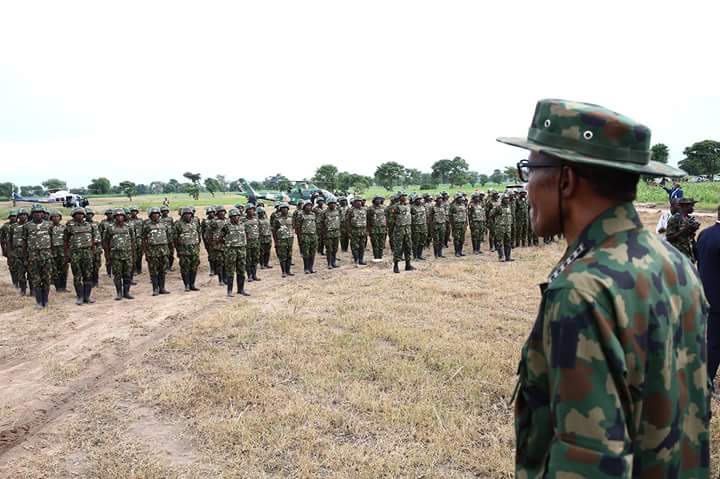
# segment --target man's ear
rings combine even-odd
[[[573,196],[577,193],[578,187],[579,177],[573,168],[566,165],[562,166],[560,172],[559,187],[563,198],[569,198]]]

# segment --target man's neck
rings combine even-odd
[[[568,245],[574,244],[582,232],[599,217],[602,213],[623,203],[622,201],[611,200],[599,197],[593,197],[591,201],[586,201],[575,203],[575,207],[568,206],[565,214],[563,231]]]

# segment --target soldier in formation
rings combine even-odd
[[[413,259],[424,261],[423,252],[428,234],[427,213],[423,200],[420,196],[414,196],[412,200],[411,212],[412,218],[412,230],[413,252]]]
[[[17,210],[13,208],[8,211],[7,221],[0,227],[0,247],[2,251],[2,256],[8,259],[8,267],[13,287],[18,288],[18,281],[16,277],[15,267],[9,256],[11,248],[10,239],[11,237],[10,232],[14,227],[14,226],[17,221]]]
[[[68,265],[65,260],[64,247],[64,238],[65,224],[62,223],[62,214],[57,210],[50,210],[50,222],[51,252],[53,263],[53,283],[57,292],[67,292],[67,283]]]
[[[325,202],[324,198],[320,196],[315,201],[315,206],[311,209],[315,215],[316,219],[317,233],[317,253],[322,256],[324,253],[325,248],[324,233],[322,225],[323,215],[325,208]]]
[[[444,241],[444,237],[447,226],[447,217],[446,210],[443,204],[443,197],[440,195],[435,198],[435,203],[430,210],[430,229],[434,250],[434,256],[437,258],[446,258],[443,254]]]
[[[345,220],[347,227],[350,232],[350,246],[351,252],[355,266],[364,265],[368,264],[364,260],[364,255],[367,239],[367,230],[368,226],[367,215],[367,209],[362,206],[361,198],[355,197],[352,201],[352,205],[347,212]]]
[[[272,225],[273,234],[276,250],[282,273],[282,278],[295,275],[291,271],[293,242],[294,238],[293,234],[294,230],[294,220],[289,214],[289,205],[286,203],[281,203],[278,209],[278,213]]]
[[[300,242],[299,245],[303,257],[304,269],[304,274],[315,274],[314,263],[317,250],[317,220],[310,201],[306,201],[303,206],[301,212],[298,216],[297,223],[297,233]]]
[[[349,230],[346,225],[345,221],[341,221],[340,240],[340,247],[342,252],[348,252],[349,244]],[[340,218],[344,219],[349,208],[348,199],[343,196],[338,198]]]
[[[256,215],[256,208],[254,204],[250,203],[245,210],[246,217],[244,223],[247,244],[246,247],[246,269],[248,282],[258,281],[260,280],[257,276],[257,266],[260,261],[260,230],[259,221]]]
[[[393,273],[399,273],[399,262],[405,259],[405,271],[411,271],[415,269],[412,265],[411,261],[412,243],[412,215],[410,207],[408,203],[407,193],[401,192],[398,195],[398,203],[394,206],[393,213],[393,260],[394,262]]]
[[[214,206],[208,206],[206,209],[206,217],[200,222],[201,232],[201,236],[204,247],[206,251],[208,262],[209,276],[213,276],[215,273],[215,265],[213,260],[212,241],[210,226],[215,217],[215,210]]]
[[[172,235],[174,242],[174,248],[177,253],[180,267],[181,277],[183,281],[185,291],[199,291],[195,283],[200,260],[200,242],[202,235],[202,224],[194,221],[192,208],[185,207],[180,209],[180,219],[174,223]]]
[[[134,271],[134,275],[138,275],[142,273],[142,257],[143,255],[142,238],[143,221],[138,216],[139,212],[138,208],[132,206],[129,207],[130,217],[127,221],[129,226],[133,228],[134,236],[136,242],[135,246]]]
[[[153,297],[162,294],[170,294],[166,287],[166,275],[168,263],[170,236],[168,233],[169,228],[167,223],[160,221],[161,212],[158,208],[154,207],[149,209],[149,220],[143,224],[142,233],[142,246],[146,259],[149,273],[152,285]]]
[[[105,257],[109,259],[112,264],[111,268],[116,294],[114,300],[129,299],[135,299],[130,293],[131,284],[133,275],[136,242],[134,237],[135,233],[135,229],[126,222],[126,212],[122,209],[115,209],[113,215],[113,223],[109,225],[104,226],[102,242],[105,253]]]
[[[160,217],[160,221],[164,223],[167,227],[169,243],[168,244],[168,258],[167,271],[174,271],[173,267],[174,265],[174,240],[173,236],[174,230],[173,228],[174,224],[174,219],[170,215],[170,210],[168,206],[164,204],[164,205],[160,207],[161,216]]]
[[[64,233],[65,260],[70,263],[73,276],[77,305],[90,304],[95,302],[91,297],[93,283],[94,252],[96,245],[95,230],[91,224],[86,221],[84,208],[78,207],[71,211],[71,219],[66,225]]]
[[[463,249],[468,220],[467,209],[463,195],[460,193],[456,193],[453,203],[448,209],[448,216],[451,226],[454,248],[454,253],[456,257],[460,257],[464,256]]]
[[[340,211],[337,205],[337,200],[334,198],[330,198],[327,203],[327,207],[322,214],[321,227],[323,231],[323,236],[325,240],[325,250],[328,268],[329,269],[337,268],[337,254],[340,240],[342,219]]]
[[[484,201],[484,193],[480,192],[474,192],[471,196],[471,201],[468,206],[468,216],[471,234],[471,239],[473,251],[474,254],[478,255],[482,254],[482,243],[485,235],[486,223],[486,217]]]
[[[214,208],[215,216],[209,223],[209,235],[212,259],[211,260],[215,273],[218,277],[218,284],[222,285],[225,284],[224,265],[224,245],[221,240],[221,234],[223,226],[227,223],[226,212],[225,207],[219,206]]]
[[[248,255],[246,250],[247,242],[247,225],[241,221],[241,214],[238,209],[234,208],[229,211],[229,221],[224,224],[221,230],[219,239],[224,245],[224,271],[226,276],[227,296],[234,297],[233,287],[234,280],[237,279],[237,293],[244,296],[250,296],[245,290],[245,280],[246,262]],[[254,214],[254,207],[252,211]]]
[[[271,220],[267,218],[266,210],[262,207],[258,206],[256,209],[258,220],[260,243],[260,269],[270,269],[273,267],[269,264],[272,247],[272,233]]]
[[[493,221],[494,229],[495,247],[500,261],[514,261],[511,256],[512,246],[512,226],[514,221],[513,214],[513,209],[510,203],[510,196],[506,194],[502,196],[500,204],[494,207],[490,215]]]
[[[373,252],[373,261],[376,262],[383,258],[384,251],[387,234],[387,216],[386,209],[383,205],[385,200],[382,196],[376,195],[373,199],[371,207],[367,211],[367,229],[370,236],[370,240]]]
[[[43,308],[47,306],[53,270],[51,228],[51,223],[44,219],[45,208],[39,204],[34,204],[31,210],[31,221],[24,223],[21,233],[23,237],[22,246],[22,252],[23,262],[27,265],[30,278],[31,289],[36,301],[36,308]]]

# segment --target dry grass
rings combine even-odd
[[[206,314],[196,315],[118,375],[113,386],[93,396],[51,426],[41,437],[27,443],[32,448],[12,459],[12,470],[21,477],[183,478],[208,477],[323,477],[356,478],[397,477],[512,477],[514,446],[512,409],[508,404],[514,385],[519,350],[534,320],[539,297],[537,287],[562,253],[559,244],[520,252],[514,264],[499,263],[491,256],[425,262],[415,273],[394,275],[384,267],[352,268],[281,282],[276,268],[258,285],[252,285],[250,300],[207,299],[209,308],[222,304]],[[131,344],[120,338],[103,341],[108,346],[133,349]],[[712,428],[713,438],[720,438],[717,419]],[[145,323],[133,317],[130,329]],[[719,456],[713,440],[713,459]]]

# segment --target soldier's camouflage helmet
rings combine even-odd
[[[255,210],[256,208],[255,204],[251,203],[248,203],[245,208],[246,211],[251,210]]]
[[[235,208],[239,210],[244,208],[244,205],[243,205],[239,203],[238,203],[234,205]]]
[[[357,202],[361,202],[362,200],[362,198],[358,197],[353,197],[351,202],[353,203]]]
[[[327,202],[328,205],[333,204],[337,204],[337,201],[335,197],[331,197]]]
[[[215,212],[215,208],[212,206],[207,206],[205,212],[206,210],[206,214],[213,213]]]
[[[674,177],[685,176],[685,172],[672,166],[651,160],[650,144],[651,140],[651,132],[649,128],[625,116],[598,105],[557,99],[544,99],[537,102],[534,114],[526,138],[510,137],[499,137],[497,141],[529,150],[554,156],[570,162],[612,169],[649,176]]]
[[[306,200],[307,201],[304,201],[302,206],[303,210],[306,206],[311,206],[313,205],[312,201],[308,200]]]
[[[397,193],[397,197],[398,199],[404,196],[406,197],[408,196],[406,192],[402,191],[400,191]]]
[[[224,212],[226,211],[224,207],[225,206],[219,205],[215,207],[215,211],[218,212]]]
[[[686,204],[693,205],[697,203],[698,202],[691,197],[684,197],[678,199],[676,204],[681,205]]]
[[[75,216],[77,214],[81,214],[85,215],[85,209],[81,207],[77,207],[71,210],[71,216]]]
[[[148,209],[148,215],[156,214],[160,214],[161,212],[159,208],[157,207],[152,207]]]
[[[61,217],[62,217],[62,215],[59,210],[55,209],[52,210],[51,209],[49,213],[50,217],[56,216]]]
[[[344,202],[342,201],[346,202],[348,201],[346,197],[345,196],[341,196],[339,197],[338,198],[338,202]]]
[[[464,198],[463,194],[461,192],[457,192],[459,193],[456,193],[454,197],[456,198],[454,199],[460,199]]]
[[[230,208],[229,214],[228,212],[229,217],[238,216],[240,216],[240,213],[238,209],[234,208],[232,208],[231,210]]]
[[[125,217],[127,214],[126,210],[121,208],[117,208],[119,209],[114,210],[113,215],[114,217],[121,216]]]
[[[85,214],[88,215],[94,215],[95,213],[93,209],[89,207],[86,207],[85,210]]]
[[[193,214],[192,208],[188,207],[184,207],[180,208],[180,214],[181,216],[185,214]]]
[[[15,210],[14,208],[8,211],[8,215],[7,217],[9,218],[17,216],[18,213],[16,208]]]
[[[131,213],[135,212],[139,212],[139,209],[138,208],[134,206],[131,206],[130,205],[129,210]]]
[[[132,211],[128,208],[122,208],[126,215],[126,216],[130,214],[131,212]]]
[[[105,216],[106,215],[114,215],[114,213],[116,210],[115,211],[111,208],[109,208],[104,211]]]
[[[17,214],[18,216],[23,215],[28,215],[28,210],[25,208],[20,208],[17,210]]]
[[[265,209],[263,207],[259,206],[256,209],[257,214],[260,215],[265,213]]]
[[[322,196],[318,196],[315,201],[316,201],[316,203],[322,202],[325,203],[325,198]]]
[[[376,195],[373,197],[373,201],[380,200],[380,201],[384,201],[386,199],[382,196],[380,195]]]
[[[163,205],[160,207],[160,212],[169,212],[170,210],[169,206]]]
[[[278,205],[278,209],[280,209],[284,208],[289,209],[289,207],[288,203],[283,202]]]
[[[33,204],[31,208],[31,213],[40,212],[42,212],[41,213],[46,211],[44,206],[40,204]]]

